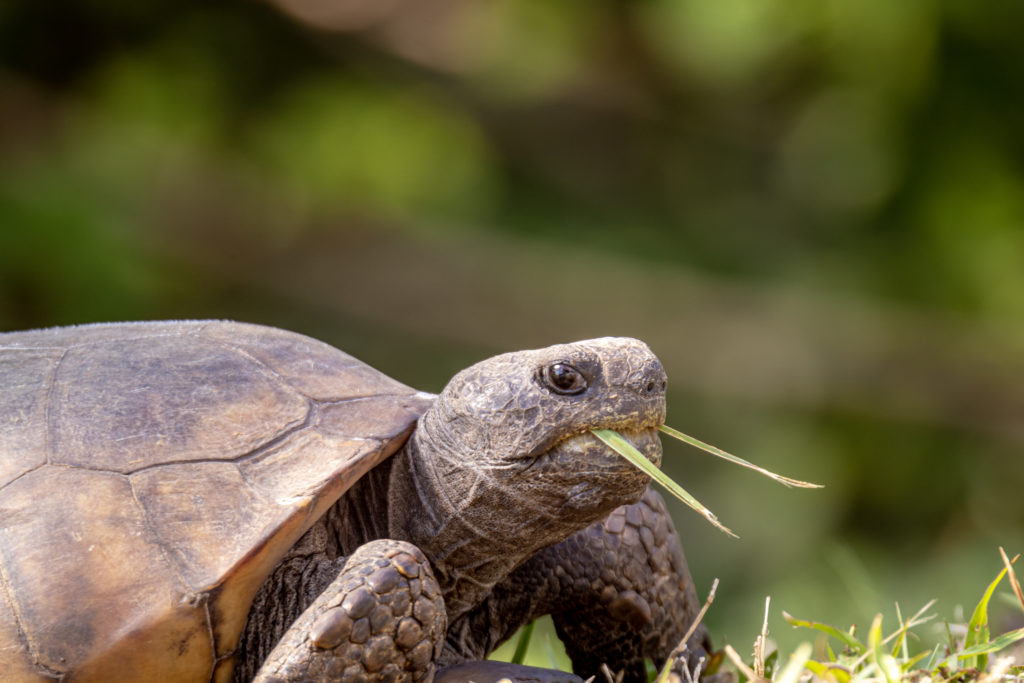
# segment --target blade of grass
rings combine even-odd
[[[761,632],[755,640],[754,649],[754,670],[760,679],[765,677],[765,661],[766,657],[765,652],[768,643],[767,632],[767,628],[770,606],[770,596],[766,596],[764,619]]]
[[[977,646],[983,645],[989,640],[990,632],[988,621],[988,605],[995,590],[1007,572],[1007,567],[1004,567],[986,589],[976,607],[968,624],[964,644],[965,648],[959,655],[963,655]],[[977,654],[977,659],[967,659],[964,666],[978,668],[984,670],[988,664],[987,652]]]
[[[531,621],[523,627],[522,627],[517,645],[511,661],[516,664],[523,664],[526,656],[535,626],[535,621]]]
[[[931,651],[926,650],[917,654],[918,655],[901,660],[900,667],[901,671],[905,673],[910,671],[913,667],[930,655]]]
[[[882,641],[883,646],[901,634],[901,630],[908,630],[933,619],[934,615],[922,616],[936,601],[934,598],[927,603],[912,617],[906,623],[901,629],[885,637]],[[864,653],[859,656],[852,662],[851,666],[855,669],[871,655],[872,650],[866,649]]]
[[[805,662],[804,666],[816,676],[827,681],[831,680],[840,683],[848,683],[851,679],[850,672],[838,665],[832,664],[823,664],[812,659]]]
[[[893,646],[891,653],[894,657],[902,654],[902,659],[905,660],[909,658],[909,654],[907,644],[907,638],[908,628],[903,619],[900,607],[897,601],[895,605],[897,619],[899,627],[898,634],[896,642]]]
[[[738,465],[754,470],[778,482],[790,487],[811,488],[823,488],[823,485],[798,480],[780,475],[758,466],[746,460],[722,450],[714,446],[701,441],[682,432],[666,425],[660,425],[659,430],[667,435]]]
[[[797,647],[775,679],[776,683],[797,683],[800,676],[812,654],[813,648],[810,643],[804,642]]]
[[[901,673],[894,657],[885,650],[883,640],[881,624],[883,619],[882,614],[877,614],[869,630],[868,641],[872,659],[877,669],[881,672],[887,683],[895,683],[901,678]]]
[[[644,679],[649,683],[653,683],[656,679],[658,675],[658,669],[649,657],[645,657],[644,662],[646,678]]]
[[[739,673],[749,681],[756,681],[756,676],[754,671],[747,666],[739,655],[731,645],[726,644],[723,649],[726,655],[737,669]]]
[[[967,659],[982,655],[987,655],[998,651],[1017,641],[1024,639],[1024,628],[1020,628],[1015,630],[1007,632],[987,642],[979,644],[955,653],[946,658],[942,664],[951,668],[956,660]]]
[[[923,667],[925,671],[933,671],[938,664],[942,643],[936,643]]]
[[[782,615],[785,621],[795,627],[802,627],[815,629],[823,632],[835,638],[855,652],[862,654],[866,652],[868,648],[851,635],[826,624],[802,620],[795,618],[787,612],[783,611]]]
[[[1020,606],[1024,609],[1024,592],[1013,568],[1012,565],[1019,557],[1017,554],[1011,561],[1004,550],[1001,546],[999,549],[1001,557],[1007,570],[1011,586]]]
[[[676,658],[682,655],[686,647],[687,642],[696,630],[712,603],[719,583],[719,579],[715,578],[704,605],[695,618],[681,640],[673,650],[665,661],[664,665],[657,678],[655,683],[668,683],[672,670],[672,666]]]
[[[764,662],[765,674],[766,679],[770,680],[774,680],[775,673],[778,667],[779,653],[778,649],[773,649],[770,654],[766,657]]]
[[[737,535],[718,521],[717,517],[711,511],[659,469],[645,457],[638,450],[616,431],[605,429],[598,429],[592,431],[599,439],[618,453],[636,467],[656,481],[667,490],[700,514],[712,524],[730,536],[737,537]]]

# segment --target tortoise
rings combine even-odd
[[[579,675],[592,675],[603,662],[634,680],[645,680],[643,658],[662,662],[696,615],[696,594],[672,523],[646,478],[591,435],[591,428],[616,428],[656,464],[662,454],[656,431],[665,415],[665,373],[655,355],[637,339],[605,338],[495,356],[458,373],[438,396],[413,390],[323,342],[282,330],[224,320],[86,325],[0,334],[0,670],[5,681],[300,681],[419,681],[460,679],[460,665],[485,678],[488,663],[477,663],[520,626],[539,615],[551,613]],[[695,654],[708,645],[703,629],[693,640]]]

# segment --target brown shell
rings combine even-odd
[[[0,667],[4,680],[47,680],[66,674],[73,681],[145,680],[158,672],[161,680],[230,680],[235,647],[255,591],[288,548],[355,481],[400,447],[431,400],[334,348],[304,336],[270,328],[227,322],[168,322],[101,325],[0,334]]]

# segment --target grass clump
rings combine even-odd
[[[842,629],[823,623],[794,617],[783,610],[782,617],[793,627],[817,632],[816,640],[801,642],[787,658],[771,647],[768,632],[770,600],[766,600],[764,620],[760,635],[755,639],[753,659],[748,664],[730,644],[691,671],[685,668],[686,644],[711,605],[719,583],[715,580],[704,605],[691,627],[660,670],[648,663],[649,683],[696,683],[702,675],[725,674],[738,683],[999,683],[1024,681],[1024,666],[1016,664],[1011,657],[995,656],[1011,645],[1024,639],[1024,628],[1018,628],[992,637],[988,606],[999,585],[1007,575],[1020,608],[1024,611],[1024,597],[1011,560],[1000,550],[1005,566],[984,591],[966,624],[943,624],[944,641],[931,646],[922,644],[929,640],[914,631],[927,624],[935,625],[934,600],[930,601],[905,621],[897,603],[896,609],[897,627],[886,635],[881,614],[876,614],[864,638],[857,635],[857,628]],[[532,628],[526,628],[521,634],[513,661],[524,663]],[[594,683],[616,683],[616,676],[606,669]],[[551,660],[546,662],[550,666],[558,666]],[[533,664],[544,666],[543,660]]]
[[[863,639],[858,638],[855,627],[845,630],[823,623],[797,618],[784,611],[781,616],[793,627],[818,631],[817,644],[802,642],[780,666],[778,651],[769,651],[767,628],[770,601],[766,602],[764,626],[754,645],[754,660],[748,666],[730,645],[691,672],[682,666],[684,683],[696,682],[700,676],[719,672],[725,660],[731,661],[740,683],[956,683],[995,683],[1003,681],[1024,681],[1024,665],[1017,665],[1011,657],[992,658],[995,654],[1024,638],[1024,627],[992,637],[989,618],[989,604],[1000,582],[1008,576],[1013,593],[1024,611],[1024,593],[1013,569],[1013,561],[1000,549],[1004,567],[984,591],[967,624],[961,627],[962,637],[954,637],[952,627],[945,623],[946,642],[912,653],[910,645],[914,629],[933,620],[936,615],[927,613],[937,601],[931,600],[905,622],[896,604],[898,627],[888,635],[884,634],[882,613],[877,614]],[[726,534],[736,536],[711,511],[648,460],[622,436],[613,430],[593,430],[597,437]],[[817,488],[821,486],[776,474],[667,426],[662,425],[661,432],[733,463],[759,472],[778,482],[790,487]],[[711,604],[718,584],[717,578],[705,604],[691,628],[659,671],[649,665],[649,680],[653,683],[668,683],[679,680],[672,670],[675,663],[682,660],[687,641]],[[606,670],[608,681],[614,683],[614,677]],[[520,641],[520,654],[526,649]]]
[[[955,637],[947,622],[945,630],[947,641],[914,653],[910,646],[914,629],[933,620],[935,615],[926,613],[936,604],[933,599],[905,622],[897,606],[898,628],[884,636],[882,614],[877,614],[863,640],[858,638],[854,626],[845,631],[826,624],[797,618],[783,611],[783,618],[793,627],[814,630],[821,634],[816,645],[806,642],[800,643],[777,674],[771,664],[779,658],[777,652],[766,656],[767,630],[767,603],[765,625],[755,644],[753,663],[747,665],[730,645],[725,646],[724,652],[736,669],[741,683],[771,681],[778,683],[946,683],[992,683],[1024,680],[1024,666],[1018,666],[1011,657],[992,658],[996,654],[1024,637],[1024,627],[991,637],[988,613],[989,603],[999,584],[1007,574],[1019,604],[1024,610],[1024,596],[1012,566],[1012,562],[1001,548],[1004,567],[983,593],[960,637]]]

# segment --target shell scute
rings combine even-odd
[[[231,657],[258,586],[288,549],[356,480],[400,447],[431,400],[334,348],[294,333],[234,323],[202,321],[100,325],[0,334],[0,570],[0,666],[17,680],[44,680],[67,672],[76,680],[144,679],[154,671],[171,680],[230,677]]]
[[[0,517],[8,521],[0,529],[0,557],[15,600],[19,625],[37,662],[48,671],[63,671],[71,661],[83,672],[110,671],[104,661],[112,653],[118,653],[125,671],[131,671],[138,656],[123,650],[143,633],[156,642],[188,650],[192,656],[167,662],[174,670],[201,671],[197,662],[210,656],[212,647],[202,607],[182,603],[180,596],[190,593],[175,565],[150,538],[142,508],[133,503],[128,479],[120,475],[75,468],[48,467],[33,471],[6,487],[0,506]]]
[[[0,349],[0,388],[3,392],[3,409],[0,413],[0,441],[4,448],[4,457],[0,459],[0,488],[22,475],[46,462],[46,432],[45,417],[47,381],[62,354],[61,350],[49,349]]]
[[[128,473],[168,462],[188,460],[218,460],[238,458],[266,443],[290,426],[304,422],[309,410],[308,401],[290,387],[264,372],[249,359],[216,343],[190,337],[162,337],[105,341],[69,349],[56,373],[50,407],[50,462]]]
[[[388,394],[412,394],[416,391],[335,348],[313,339],[278,329],[246,324],[214,322],[202,327],[202,337],[216,340],[251,356],[268,367],[279,377],[304,395],[319,401],[332,401]]]

